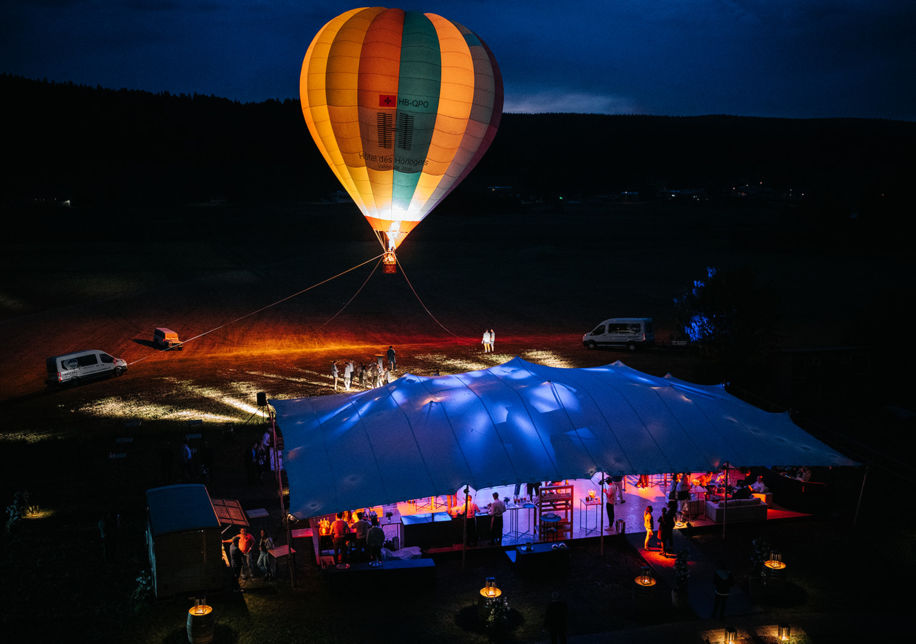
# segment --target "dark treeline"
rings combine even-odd
[[[67,199],[83,205],[131,202],[160,205],[216,200],[235,201],[321,199],[340,189],[308,135],[297,100],[240,103],[219,97],[107,89],[32,80],[4,75],[0,79],[7,116],[4,155],[15,170],[4,176],[4,202],[20,204]],[[711,196],[726,195],[732,186],[763,183],[775,195],[804,193],[822,208],[844,214],[879,213],[903,204],[915,170],[916,123],[854,119],[772,119],[722,116],[676,117],[557,114],[506,114],[492,148],[454,196],[458,201],[474,199],[489,185],[511,186],[512,193],[523,198],[582,197],[614,194],[626,190],[639,191],[642,198],[650,198],[663,189],[701,189]]]

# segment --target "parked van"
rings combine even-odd
[[[127,363],[122,359],[114,357],[101,350],[87,350],[48,358],[46,362],[47,372],[46,382],[50,385],[72,383],[82,380],[112,375],[119,376],[127,370]]]
[[[612,318],[601,322],[591,331],[583,335],[582,341],[585,347],[591,349],[601,346],[620,346],[632,351],[639,347],[654,344],[653,322],[651,318]]]
[[[173,349],[182,350],[183,346],[176,331],[163,327],[159,327],[154,330],[154,338],[153,342],[155,347],[165,349]]]

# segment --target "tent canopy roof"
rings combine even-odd
[[[618,363],[592,368],[554,368],[516,358],[485,370],[435,377],[406,375],[385,386],[363,392],[287,400],[271,400],[285,438],[285,458],[294,512],[309,516],[408,499],[455,492],[466,484],[481,487],[536,481],[591,477],[596,471],[619,474],[717,470],[726,463],[741,466],[840,466],[857,464],[803,431],[784,413],[769,413],[728,394],[723,387],[692,384],[669,376],[655,377]]]

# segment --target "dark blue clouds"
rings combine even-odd
[[[446,2],[401,2],[396,6],[442,14],[473,29],[490,44],[505,75],[507,111],[582,111],[689,115],[711,113],[804,117],[846,116],[916,119],[916,49],[912,35],[916,26],[916,4],[910,0],[675,0],[551,1],[531,0]],[[211,93],[247,101],[296,96],[300,61],[313,35],[327,20],[358,3],[294,1],[192,0],[149,1],[135,0],[4,0],[1,11],[0,71],[41,78],[161,91]]]

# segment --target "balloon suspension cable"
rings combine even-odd
[[[404,278],[411,290],[421,305],[424,310],[434,322],[449,334],[455,337],[460,337],[442,324],[430,311],[420,297],[408,278],[402,264],[397,260],[397,266],[399,267]]]
[[[383,259],[379,258],[372,270],[364,280],[357,290],[335,314],[329,318],[321,325],[317,328],[322,328],[328,324],[341,314],[354,300],[360,293],[377,270]]]
[[[257,309],[183,341],[182,345],[186,344],[250,317],[285,302],[336,279],[365,265],[373,261],[380,260],[384,254],[380,254],[356,265],[298,291]],[[150,357],[150,355],[127,364],[133,365],[143,361]]]

